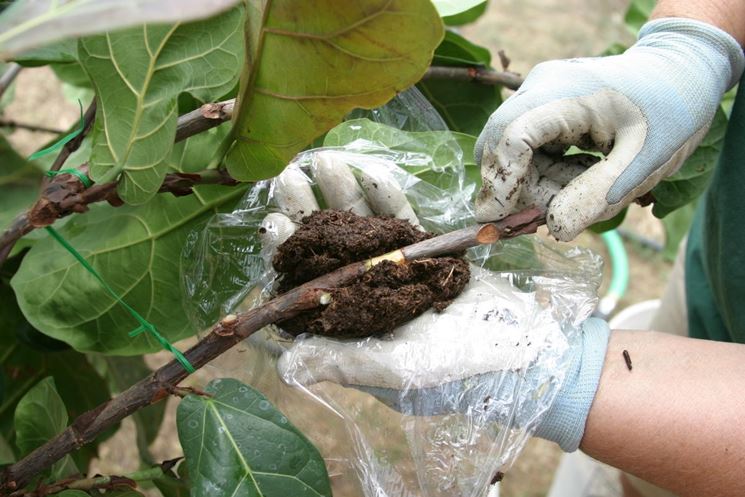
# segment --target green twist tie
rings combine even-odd
[[[159,333],[154,325],[149,322],[123,300],[106,282],[81,254],[50,225],[45,228],[53,238],[59,243],[92,275],[98,280],[110,296],[114,298],[141,326],[128,333],[130,337],[135,337],[142,333],[147,332],[160,343],[163,348],[173,354],[176,359],[189,374],[194,373],[195,369],[181,351],[176,348],[164,337]],[[82,109],[82,104],[79,100],[81,116],[80,125],[75,131],[66,136],[56,143],[31,155],[27,160],[33,160],[54,152],[83,132],[85,126]],[[93,184],[86,174],[76,169],[64,169],[59,171],[47,171],[47,176],[55,176],[61,174],[72,174],[78,177],[87,189]]]
[[[62,169],[58,171],[51,171],[53,170],[46,171],[45,175],[52,177],[63,174],[70,174],[78,177],[82,183],[86,188],[90,188],[93,184],[92,180],[88,176],[88,175],[79,170],[71,168],[66,169]]]
[[[122,307],[128,311],[133,318],[139,322],[140,326],[129,333],[129,337],[134,337],[146,331],[161,344],[164,349],[171,352],[188,373],[194,373],[195,369],[181,351],[176,348],[164,337],[159,333],[154,325],[149,322],[123,300],[77,250],[71,245],[53,227],[49,226],[46,229],[54,239],[62,245],[84,268],[98,280],[110,296],[114,298]]]
[[[46,148],[38,151],[29,156],[27,160],[31,161],[35,160],[60,149],[83,132],[85,127],[84,116],[83,114],[82,103],[78,101],[80,109],[80,119],[78,128],[69,134],[65,136],[57,142]]]

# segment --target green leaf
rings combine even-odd
[[[270,177],[279,173],[293,156],[320,135],[335,125],[354,108],[372,108],[380,106],[419,80],[429,65],[433,51],[443,36],[442,22],[429,0],[319,0],[302,2],[277,0],[273,2],[249,2],[246,19],[247,63],[242,75],[234,128],[235,141],[227,154],[225,161],[232,176],[245,182]]]
[[[470,82],[430,79],[420,83],[418,87],[443,118],[451,130],[478,136],[492,112],[502,103],[500,87],[495,85],[486,85]]]
[[[153,483],[164,497],[190,497],[190,489],[186,482],[180,479],[170,475],[165,475],[157,479],[153,480]]]
[[[149,23],[168,23],[205,18],[227,9],[236,4],[237,0],[147,0],[67,0],[63,2],[56,0],[15,0],[10,8],[4,10],[0,16],[0,57],[5,58],[24,53],[58,40],[109,31],[135,25]]]
[[[679,171],[660,182],[652,191],[655,200],[653,208],[653,213],[656,217],[661,218],[674,211],[694,201],[705,191],[712,173],[716,166],[723,143],[728,121],[725,113],[722,108],[718,108],[711,127],[699,146],[681,167]]]
[[[488,1],[484,0],[483,2],[473,7],[458,14],[443,17],[443,22],[449,26],[459,26],[471,23],[475,21],[485,13],[488,6]]]
[[[0,393],[0,435],[11,441],[13,435],[13,413],[19,401],[39,379],[48,376],[53,377],[58,390],[65,400],[69,415],[74,418],[106,401],[109,397],[105,382],[88,363],[85,356],[74,351],[50,352],[46,342],[44,348],[39,348],[39,336],[48,341],[52,339],[34,330],[21,313],[16,303],[16,298],[4,276],[0,281],[0,378],[4,378],[4,387]],[[91,458],[96,455],[96,444],[90,444],[75,452],[73,457],[80,467],[87,467]],[[113,428],[97,441],[99,442],[114,433]]]
[[[610,219],[603,221],[598,222],[590,226],[589,229],[593,232],[598,234],[615,229],[621,225],[626,216],[627,212],[627,208],[625,208],[615,216]]]
[[[432,61],[433,65],[462,66],[489,66],[491,62],[491,54],[487,48],[474,44],[460,35],[451,31],[447,31],[444,38],[435,51],[434,57]]]
[[[68,489],[63,491],[58,494],[57,493],[58,497],[90,497],[90,494],[87,493],[81,490],[72,489]],[[106,495],[108,496],[109,494],[107,491]]]
[[[68,419],[67,412],[63,401],[57,392],[53,378],[47,377],[34,386],[21,400],[16,408],[15,415],[16,444],[22,455],[26,455],[66,429]],[[51,473],[53,479],[61,478],[77,472],[77,468],[68,454],[61,460],[53,465]]]
[[[210,20],[188,24],[148,25],[119,32],[82,39],[79,45],[80,62],[90,77],[99,99],[96,121],[93,132],[94,139],[90,175],[97,182],[111,181],[121,174],[117,193],[127,203],[135,205],[147,202],[158,190],[167,171],[166,160],[173,146],[178,116],[177,101],[179,94],[186,92],[203,102],[219,99],[236,86],[243,55],[242,35],[243,8],[236,8]]]
[[[331,488],[323,460],[318,451],[297,428],[262,395],[252,388],[233,379],[218,379],[209,384],[206,391],[210,396],[187,396],[178,407],[177,418],[178,433],[185,455],[192,481],[192,493],[194,497],[221,495],[237,495],[257,497],[316,496],[331,496]]]
[[[66,39],[19,55],[13,60],[17,63],[26,67],[31,67],[42,66],[55,63],[72,63],[77,62],[77,41],[74,39]]]
[[[0,231],[4,230],[17,215],[31,206],[38,196],[41,177],[41,172],[15,152],[6,139],[0,134]]]
[[[662,220],[666,236],[663,256],[670,262],[674,261],[677,255],[679,246],[683,239],[689,231],[692,224],[696,209],[697,202],[693,202],[678,209],[666,216]]]
[[[451,16],[465,12],[475,7],[486,3],[486,0],[432,0],[432,2],[435,6],[438,12],[442,17]]]
[[[417,86],[443,118],[450,129],[477,136],[483,128],[492,112],[502,103],[501,87],[496,85],[486,85],[475,82],[440,79],[428,79],[420,82]],[[435,53],[434,62],[439,65],[452,66],[481,66],[488,67],[491,61],[489,50],[472,43],[456,33],[448,32]]]
[[[160,195],[142,207],[124,206],[114,210],[107,206],[96,205],[84,216],[74,217],[59,231],[87,260],[128,304],[157,327],[160,332],[172,342],[193,334],[182,306],[179,270],[179,254],[190,231],[218,211],[232,208],[245,189],[219,186],[204,186],[195,190],[195,194],[178,198]],[[99,282],[53,239],[47,237],[33,246],[11,282],[24,315],[34,327],[48,335],[68,343],[78,350],[123,355],[139,354],[159,350],[161,346],[147,334],[130,339],[128,332],[137,327],[136,321],[107,294]]]
[[[648,19],[658,0],[632,0],[625,17],[625,23],[629,30],[635,35],[636,35],[643,25]]]
[[[16,461],[15,455],[12,448],[8,442],[6,441],[4,437],[0,435],[0,466],[11,464]]]

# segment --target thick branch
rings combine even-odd
[[[60,134],[65,132],[60,129],[47,127],[42,125],[35,125],[37,124],[19,122],[11,119],[0,119],[0,127],[7,128],[11,128],[11,130],[18,129],[22,129],[34,132],[39,132],[55,134]]]
[[[0,494],[6,495],[22,488],[30,482],[33,477],[71,452],[93,441],[104,431],[136,411],[161,400],[169,395],[188,374],[177,361],[173,360],[116,397],[77,418],[68,428],[18,462],[4,469],[0,483]],[[213,327],[208,335],[184,354],[197,370],[258,330],[270,324],[291,318],[302,311],[321,305],[321,296],[326,293],[326,289],[342,286],[349,283],[373,266],[370,260],[351,264],[313,280],[273,299],[261,306],[236,316],[229,316]],[[528,232],[543,222],[543,213],[534,208],[495,223],[465,228],[449,234],[439,236],[402,249],[395,253],[414,254],[416,258],[432,257]],[[375,260],[392,259],[384,256]]]
[[[496,71],[488,69],[473,67],[455,67],[433,66],[427,70],[423,79],[448,79],[462,81],[469,81],[489,85],[501,85],[512,90],[516,90],[520,87],[524,80],[519,74],[507,71]]]

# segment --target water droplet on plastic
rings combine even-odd
[[[259,404],[259,409],[265,411],[269,409],[270,405],[268,401],[264,400],[261,400]]]
[[[191,420],[187,423],[190,428],[194,428],[194,429],[199,427],[199,422],[196,420]]]

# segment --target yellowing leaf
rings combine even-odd
[[[234,178],[247,181],[270,177],[280,172],[292,157],[315,138],[335,125],[353,108],[373,108],[384,104],[398,92],[416,83],[424,73],[443,34],[442,23],[430,0],[317,0],[300,2],[287,0],[263,0],[248,3],[246,26],[247,64],[241,79],[241,86],[233,133],[236,140],[226,157],[227,168]]]

